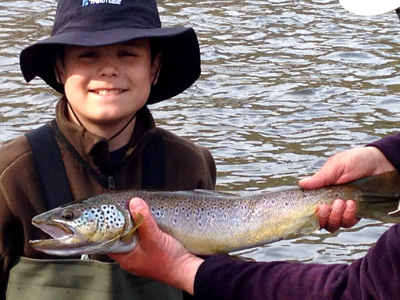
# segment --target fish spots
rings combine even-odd
[[[153,215],[156,219],[158,219],[162,218],[166,216],[166,207],[162,206],[158,207],[151,207],[151,211]]]
[[[107,228],[112,228],[119,229],[123,227],[125,223],[125,220],[123,215],[119,209],[114,205],[109,205],[103,204],[105,205],[101,205],[101,210],[104,217],[104,220],[105,221],[101,222],[105,224]]]
[[[203,214],[199,214],[196,219],[196,224],[198,229],[203,229],[207,223],[207,220]]]
[[[179,201],[172,207],[159,207],[157,206],[151,207],[151,211],[154,216],[167,219],[163,221],[163,224],[169,224],[173,226],[183,226],[189,231],[201,229],[202,231],[211,220],[216,218],[216,213],[212,210],[216,208],[212,208],[206,203],[192,203],[189,201]]]
[[[187,209],[186,208],[182,203],[178,203],[178,205],[177,206],[173,208],[173,214],[171,218],[172,223],[173,225],[177,225],[179,220],[183,221],[182,220],[182,216],[186,213],[187,213]]]
[[[103,234],[108,231],[113,230],[121,230],[125,225],[125,218],[121,211],[114,205],[103,204],[99,207],[90,207],[83,210],[81,216],[77,218],[72,222],[72,226],[80,229],[86,232],[90,231],[93,232],[98,231]]]
[[[72,226],[78,226],[87,225],[88,222],[83,218],[78,218],[73,221],[72,222]]]

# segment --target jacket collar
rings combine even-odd
[[[108,160],[108,144],[107,140],[88,131],[86,129],[75,123],[70,121],[67,117],[67,101],[64,96],[58,103],[56,107],[56,122],[61,132],[68,141],[84,159],[95,165],[99,165],[99,161],[103,161],[106,163]],[[145,134],[155,128],[155,122],[147,106],[144,106],[141,110],[137,112],[135,128],[130,141],[128,144],[128,149],[127,153],[132,153],[137,144],[137,142],[143,138]]]

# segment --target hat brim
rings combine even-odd
[[[28,82],[37,76],[41,77],[46,83],[59,92],[64,94],[64,86],[56,81],[55,66],[56,52],[59,47],[64,45],[87,46],[101,46],[115,44],[141,38],[149,38],[158,40],[158,47],[162,54],[162,65],[157,84],[153,86],[147,103],[152,104],[177,95],[192,85],[197,80],[200,75],[200,51],[198,41],[195,33],[192,28],[176,27],[171,28],[164,28],[142,29],[132,28],[116,29],[98,32],[76,32],[72,31],[49,37],[34,44],[24,49],[20,55],[20,65],[24,78]]]
[[[340,4],[347,10],[355,14],[365,16],[371,16],[383,14],[388,12],[393,11],[400,7],[400,0],[384,0],[380,1],[374,0],[339,0]]]

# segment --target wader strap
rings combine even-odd
[[[34,164],[38,174],[43,197],[48,209],[51,209],[73,201],[73,197],[70,188],[61,154],[52,129],[50,125],[47,124],[25,134],[31,146],[33,154]]]
[[[73,197],[70,188],[61,154],[52,128],[49,124],[47,124],[25,134],[30,144],[32,149],[35,167],[38,174],[43,196],[48,210],[73,201]],[[164,189],[166,184],[165,181],[165,148],[162,134],[156,133],[144,150],[142,154],[142,189]]]
[[[152,139],[146,146],[142,154],[142,189],[149,189],[147,190],[156,189],[165,189],[165,147],[163,138],[161,134],[157,133],[152,137]]]

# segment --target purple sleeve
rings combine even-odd
[[[383,138],[368,145],[369,146],[373,146],[379,149],[385,156],[393,165],[396,169],[400,171],[400,132],[399,134],[393,135],[388,136]]]
[[[226,299],[241,300],[263,300],[318,299],[342,299],[393,299],[398,298],[400,277],[400,224],[393,226],[383,234],[374,247],[369,250],[365,257],[350,264],[318,264],[283,262],[249,262],[234,260],[226,256],[219,255],[208,257],[200,267],[196,276],[194,287],[195,299],[220,300]]]

